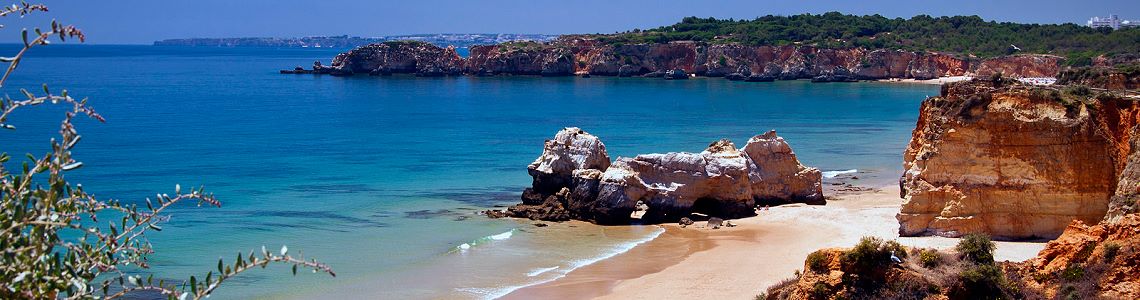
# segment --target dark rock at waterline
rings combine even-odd
[[[682,69],[674,69],[672,70],[666,71],[663,76],[666,80],[689,79],[689,76],[690,77],[688,73]]]
[[[772,82],[776,80],[777,79],[773,76],[760,74],[754,74],[745,78],[744,81],[749,82]]]
[[[857,82],[858,78],[857,77],[845,74],[826,74],[822,75],[816,76],[811,79],[811,82],[821,83],[822,82]]]

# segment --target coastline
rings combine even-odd
[[[913,84],[921,84],[940,85],[948,83],[958,82],[963,81],[968,81],[974,78],[971,76],[946,76],[933,79],[925,80],[920,80],[909,78],[905,79],[895,78],[880,80],[876,82],[896,83]]]
[[[863,187],[853,190],[828,190],[829,202],[825,207],[796,204],[773,207],[752,217],[731,221],[740,226],[715,230],[703,228],[701,222],[686,228],[673,224],[660,225],[667,230],[657,238],[639,245],[624,253],[575,270],[556,280],[515,290],[501,299],[555,298],[560,299],[641,299],[680,298],[749,299],[803,268],[803,259],[810,253],[819,249],[833,247],[852,247],[862,236],[875,236],[886,239],[894,239],[907,246],[952,249],[958,239],[937,237],[899,237],[894,216],[899,210],[901,202],[898,185],[873,187]],[[1022,261],[1035,256],[1044,246],[1045,242],[996,242],[998,246],[995,255],[997,260]]]

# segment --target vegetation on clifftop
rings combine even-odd
[[[1140,53],[1140,29],[1096,29],[1074,24],[1024,24],[1005,22],[986,21],[977,16],[936,17],[921,15],[907,19],[899,18],[890,19],[879,15],[859,16],[830,12],[819,15],[765,16],[750,20],[742,20],[688,17],[676,24],[647,30],[634,30],[612,35],[598,36],[600,40],[611,43],[658,43],[687,40],[717,43],[739,43],[747,45],[787,45],[796,43],[833,48],[861,47],[874,49],[885,48],[918,51],[940,51],[990,57],[1020,52],[1065,55],[1069,65],[1088,65],[1093,57],[1104,54]]]

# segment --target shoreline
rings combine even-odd
[[[969,81],[975,77],[969,76],[945,76],[937,78],[926,80],[919,80],[911,78],[904,79],[900,78],[895,78],[879,80],[873,81],[876,82],[893,83],[916,84],[943,85],[942,84],[958,82],[963,81]]]
[[[907,246],[952,249],[959,239],[938,237],[899,237],[894,215],[900,209],[899,187],[890,186],[862,187],[858,190],[828,189],[829,203],[824,206],[792,204],[773,207],[753,217],[732,220],[738,227],[726,227],[715,230],[702,228],[702,222],[683,228],[675,224],[662,224],[665,233],[624,253],[584,266],[550,282],[519,288],[500,299],[525,299],[546,298],[569,299],[611,299],[704,298],[749,299],[803,268],[804,260],[808,254],[819,249],[833,247],[850,248],[863,236],[875,236],[886,239],[894,239]],[[1044,248],[1045,242],[1009,242],[997,241],[996,260],[1021,261],[1031,258]]]

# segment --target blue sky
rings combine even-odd
[[[1117,13],[1123,18],[1140,19],[1140,3],[1135,0],[1099,1],[1095,0],[977,1],[868,0],[856,1],[792,1],[641,0],[635,1],[606,0],[549,1],[503,0],[469,1],[448,0],[372,1],[326,0],[321,1],[271,0],[135,0],[101,1],[73,0],[63,1],[39,0],[53,9],[47,17],[2,20],[8,27],[0,31],[0,39],[18,38],[18,28],[46,24],[53,18],[81,27],[87,32],[91,43],[146,43],[165,38],[214,37],[341,35],[370,36],[423,33],[606,33],[636,28],[650,28],[674,23],[686,16],[729,18],[752,18],[768,14],[783,15],[837,11],[852,14],[879,14],[889,17],[909,17],[917,14],[942,15],[978,15],[988,20],[1042,23],[1084,23],[1089,17]]]

